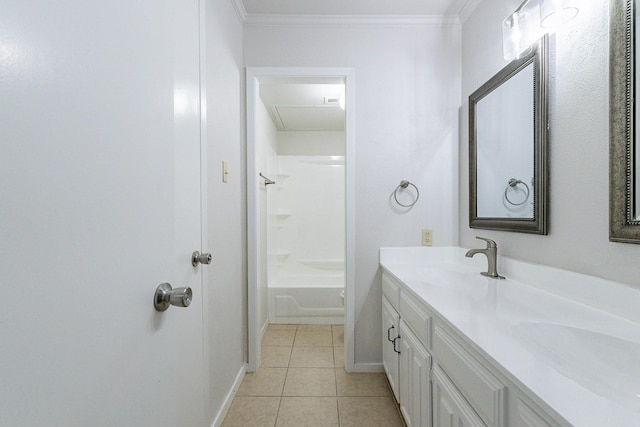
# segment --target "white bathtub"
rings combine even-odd
[[[341,294],[344,288],[344,274],[324,275],[314,276],[291,276],[283,277],[268,285],[269,322],[273,324],[281,323],[304,324],[344,324],[344,309]]]

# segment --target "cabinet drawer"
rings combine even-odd
[[[417,336],[424,346],[428,349],[432,348],[431,332],[432,324],[432,316],[425,310],[421,304],[416,301],[412,296],[404,292],[401,292],[400,299],[400,307],[399,311],[403,320],[409,325],[412,330]]]
[[[506,387],[486,368],[481,364],[447,331],[437,324],[434,331],[433,348],[434,354],[442,367],[474,409],[487,425],[501,427],[505,426],[506,398]]]
[[[387,274],[383,272],[382,279],[382,290],[383,294],[388,300],[391,304],[396,310],[399,308],[400,286],[395,280]]]

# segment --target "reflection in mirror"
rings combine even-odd
[[[640,170],[640,158],[638,152],[638,131],[635,126],[637,111],[634,98],[637,99],[637,89],[635,83],[636,62],[638,45],[636,41],[639,36],[634,34],[638,11],[634,0],[611,0],[610,5],[610,177],[610,228],[609,237],[611,241],[634,243],[640,243]]]
[[[533,197],[535,192],[531,190],[530,184],[533,180],[533,145],[534,126],[533,107],[534,103],[532,86],[534,66],[532,62],[476,103],[476,119],[477,171],[476,175],[477,195],[477,217],[500,217],[533,218]]]
[[[541,234],[546,234],[547,192],[547,50],[548,39],[546,35],[532,46],[530,52],[512,62],[471,95],[469,99],[470,117],[470,228],[496,229]]]

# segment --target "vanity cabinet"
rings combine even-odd
[[[432,314],[428,305],[392,276],[385,272],[383,278],[382,316],[383,320],[383,363],[386,374],[407,426],[412,427],[509,427],[550,427],[559,424],[475,349],[444,319]]]
[[[401,293],[399,286],[389,277],[384,277],[383,282],[382,315],[383,319],[383,363],[386,374],[407,427],[428,427],[432,426],[431,405],[431,395],[430,374],[432,357],[427,348],[430,342],[430,316],[417,303]]]

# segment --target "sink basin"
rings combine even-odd
[[[561,374],[597,394],[635,412],[640,412],[640,343],[593,331],[561,324],[525,322],[512,327],[513,336],[526,348]]]

